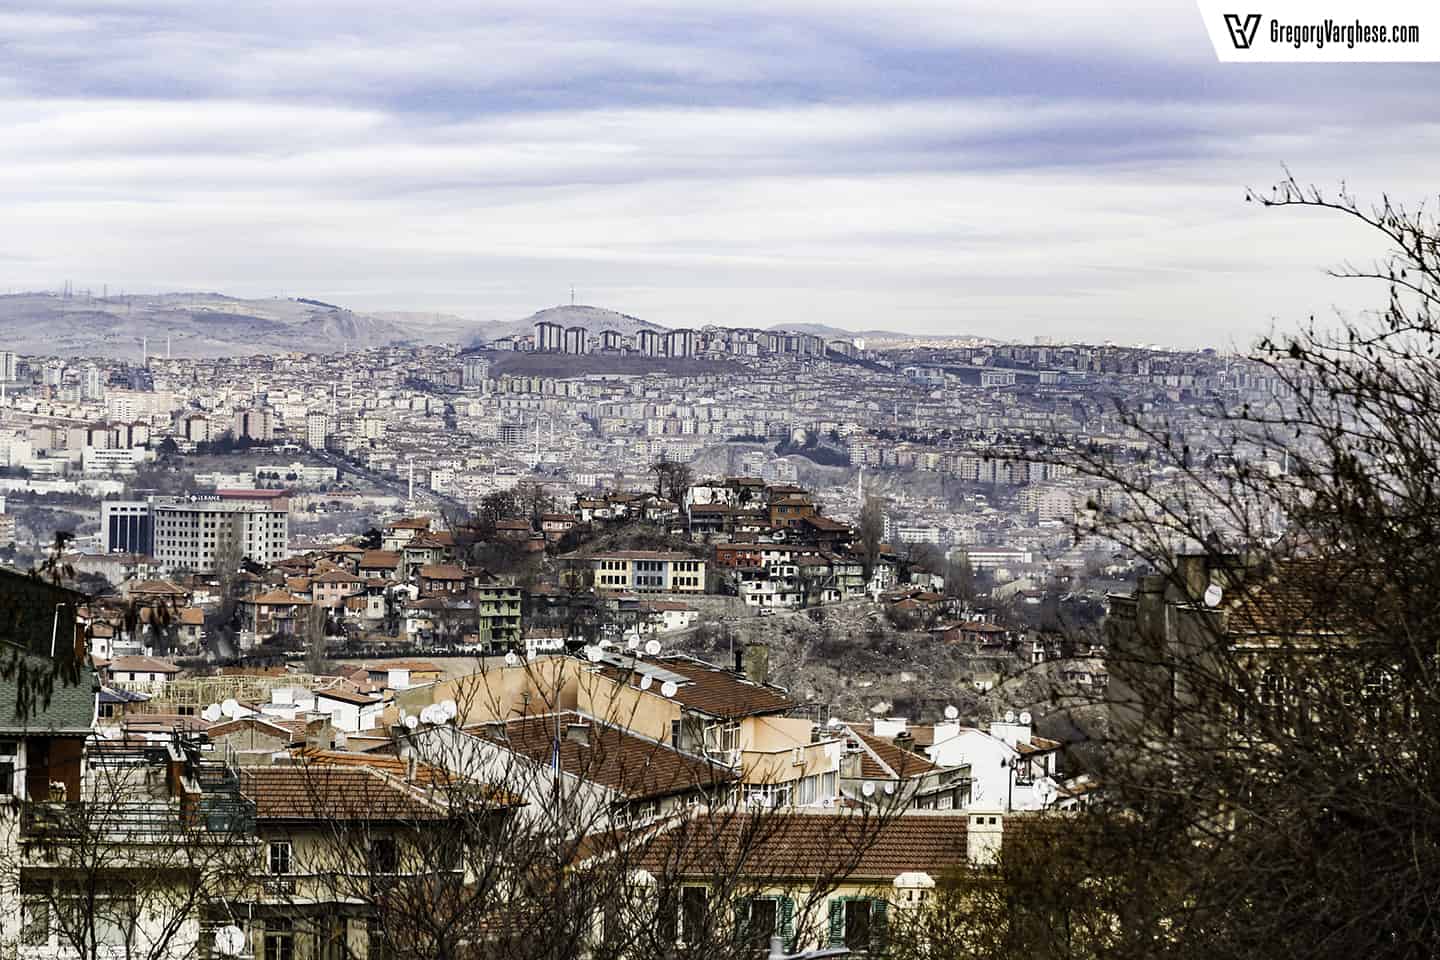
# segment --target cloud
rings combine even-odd
[[[189,287],[250,294],[301,293],[362,308],[434,310],[509,319],[559,299],[573,280],[596,302],[665,322],[763,324],[800,319],[866,326],[1202,343],[1246,338],[1272,318],[1363,304],[1368,293],[1318,282],[1319,270],[1340,258],[1376,253],[1370,239],[1339,223],[1256,212],[1239,201],[1244,185],[1266,185],[1286,161],[1322,184],[1348,178],[1363,192],[1418,196],[1427,189],[1440,129],[1428,122],[1433,69],[1218,66],[1193,9],[1139,3],[1086,10],[1049,0],[1018,13],[1011,3],[737,1],[719,10],[635,0],[602,6],[563,0],[486,4],[369,2],[245,5],[66,0],[0,14],[0,202],[6,211],[7,245],[28,259],[0,261],[0,288],[76,282],[134,289]]]

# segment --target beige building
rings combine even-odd
[[[680,552],[631,550],[607,553],[585,558],[594,576],[594,585],[597,590],[645,592],[703,593],[705,589],[705,561]]]

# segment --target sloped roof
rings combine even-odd
[[[942,769],[923,757],[897,746],[894,742],[850,726],[849,731],[867,748],[862,753],[862,769],[861,774],[863,779],[904,779]]]
[[[736,870],[746,879],[800,879],[844,873],[849,881],[891,881],[902,872],[923,871],[935,876],[968,862],[968,813],[953,811],[912,811],[884,816],[852,810],[834,812],[757,813],[702,812],[669,826],[644,845],[638,864],[653,872],[700,878]]]
[[[688,708],[716,717],[729,718],[778,713],[793,709],[798,703],[782,689],[768,684],[757,684],[729,670],[686,657],[657,657],[646,661],[685,677],[689,682],[680,684],[673,699]],[[599,668],[600,672],[614,680],[628,677],[628,683],[638,688],[641,674],[607,665]],[[649,691],[660,696],[657,684]]]
[[[172,674],[180,672],[180,668],[172,663],[152,657],[135,655],[116,656],[110,663],[108,669],[112,674],[116,672],[141,673],[157,673]]]
[[[514,752],[540,763],[550,763],[558,723],[560,739],[560,762],[563,772],[600,785],[631,799],[661,796],[712,786],[737,779],[734,770],[681,753],[668,746],[635,736],[616,726],[607,725],[584,714],[573,712],[517,718],[500,724],[478,724],[465,728],[470,733],[504,745]],[[588,744],[577,743],[566,734],[571,725],[584,725],[588,732]]]
[[[442,803],[372,768],[303,763],[294,765],[240,768],[239,777],[241,793],[256,804],[257,819],[273,821],[360,821],[439,820],[447,815]]]

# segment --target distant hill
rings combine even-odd
[[[26,354],[140,358],[147,338],[150,355],[163,355],[168,345],[174,356],[231,356],[288,351],[333,352],[408,342],[429,342],[435,338],[430,330],[413,323],[398,323],[382,315],[362,313],[312,299],[240,299],[216,293],[175,293],[105,297],[36,292],[0,296],[0,324],[7,349]]]
[[[818,323],[787,323],[774,325],[767,329],[774,331],[785,331],[815,335],[830,339],[851,340],[857,338],[891,341],[918,339],[917,335],[892,331],[876,330],[853,331]]]
[[[665,331],[669,328],[606,308],[578,304],[557,306],[541,310],[522,320],[511,322],[502,321],[483,324],[473,330],[472,344],[487,343],[503,337],[531,334],[536,323],[543,322],[557,323],[564,327],[585,326],[591,335],[597,335],[604,330],[614,330],[631,338],[641,329]]]

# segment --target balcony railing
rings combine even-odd
[[[242,797],[224,794],[208,794],[183,807],[179,803],[158,801],[120,801],[37,803],[24,804],[21,813],[21,834],[27,840],[76,841],[101,841],[117,843],[156,844],[185,839],[215,839],[254,832],[255,810],[253,804]]]

